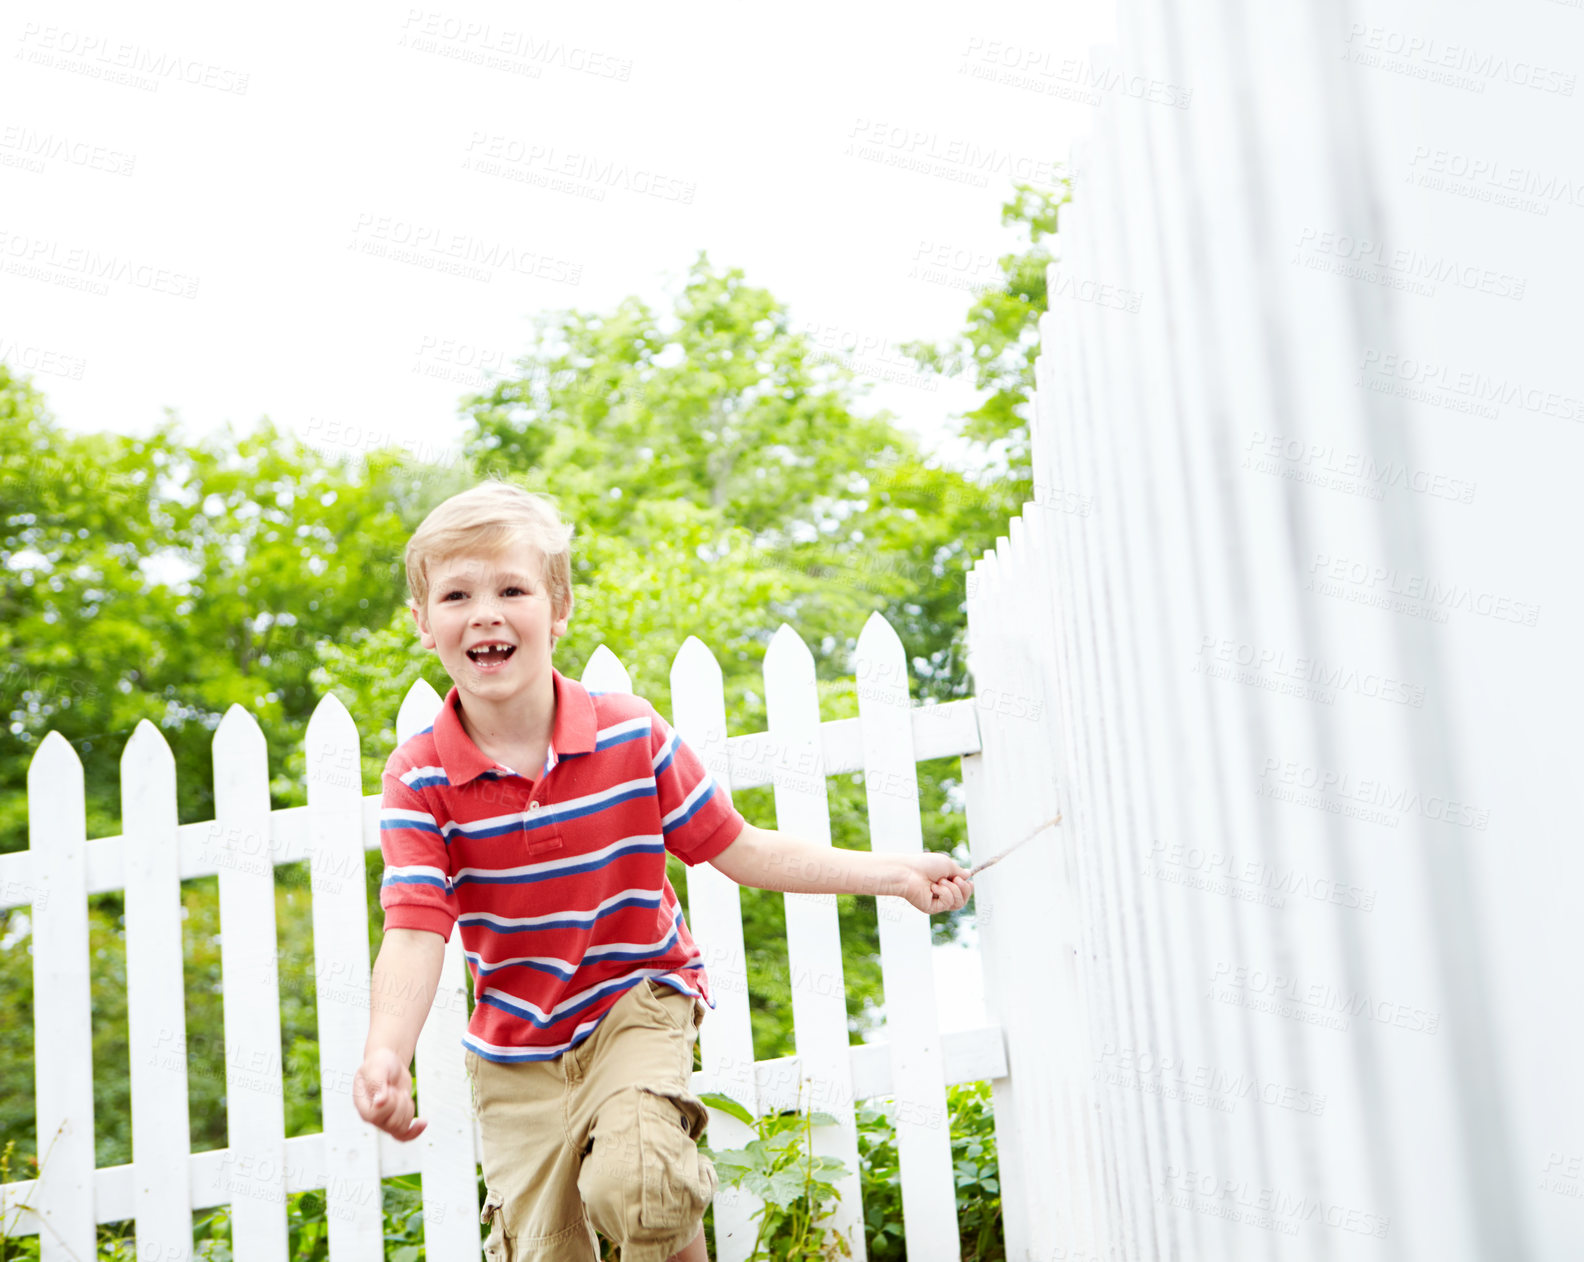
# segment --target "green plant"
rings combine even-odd
[[[963,1262],[1003,1262],[1006,1257],[1002,1229],[1002,1210],[990,1083],[983,1081],[955,1085],[948,1089],[948,1105],[952,1120],[952,1145]]]
[[[861,1171],[860,1187],[866,1226],[870,1262],[899,1262],[906,1257],[898,1156],[895,1141],[895,1132],[886,1111],[878,1101],[860,1102],[856,1113]]]
[[[23,1212],[31,1208],[25,1198],[12,1206],[8,1213],[0,1214],[0,1262],[8,1262],[12,1259],[36,1259],[40,1257],[39,1237],[35,1234],[13,1237],[10,1232]],[[7,1139],[0,1151],[0,1186],[13,1181],[11,1165],[16,1146],[15,1139]],[[29,1155],[24,1158],[26,1164],[32,1167],[35,1179],[42,1166],[36,1156]],[[51,1150],[60,1133],[59,1128],[49,1144]],[[50,1155],[46,1150],[45,1160]]]
[[[990,1090],[988,1082],[972,1082],[948,1087],[947,1096],[952,1135],[952,1150],[960,1239],[960,1255],[964,1262],[1005,1262],[1000,1193]],[[883,1101],[866,1101],[859,1105],[857,1117],[861,1172],[861,1190],[871,1262],[906,1262],[900,1178],[894,1128]]]
[[[786,1110],[753,1118],[741,1104],[723,1095],[710,1093],[700,1096],[703,1101],[752,1127],[758,1136],[741,1149],[715,1150],[701,1143],[701,1150],[713,1161],[721,1186],[741,1186],[764,1202],[754,1216],[760,1224],[748,1262],[824,1262],[838,1256],[850,1256],[850,1246],[841,1234],[821,1224],[840,1198],[836,1183],[851,1172],[838,1158],[813,1154],[812,1130],[815,1125],[835,1125],[836,1118],[819,1111]]]

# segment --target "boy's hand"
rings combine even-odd
[[[907,885],[899,894],[918,909],[928,914],[957,910],[965,905],[973,890],[973,885],[965,870],[948,856],[936,853],[926,853],[921,855],[901,856],[901,862],[908,868]]]
[[[378,1048],[368,1054],[353,1078],[353,1100],[358,1112],[363,1119],[402,1142],[408,1142],[418,1137],[427,1127],[427,1119],[415,1119],[411,1077],[407,1069],[390,1049]]]

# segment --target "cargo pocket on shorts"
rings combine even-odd
[[[486,1262],[510,1262],[511,1255],[504,1228],[503,1197],[499,1191],[486,1188],[486,1197],[480,1216],[480,1222],[489,1226],[490,1230],[483,1244],[483,1257]]]
[[[717,1175],[712,1163],[697,1148],[696,1140],[703,1135],[709,1116],[701,1101],[677,1088],[640,1086],[636,1092],[642,1169],[640,1223],[647,1228],[684,1228],[701,1217],[717,1191]]]

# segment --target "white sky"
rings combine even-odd
[[[54,412],[68,427],[146,434],[168,405],[196,432],[268,416],[322,444],[413,443],[438,454],[460,434],[455,400],[479,381],[479,363],[505,365],[525,348],[534,313],[569,306],[604,312],[631,292],[662,304],[701,247],[789,305],[794,322],[835,350],[861,342],[864,374],[903,370],[896,343],[957,331],[974,285],[994,277],[993,257],[1017,242],[998,219],[1014,170],[1046,181],[1095,113],[1070,85],[1071,67],[1112,36],[1112,8],[1000,0],[969,6],[809,4],[794,11],[702,2],[674,12],[652,5],[526,6],[467,1],[452,6],[291,4],[245,9],[22,3],[0,25],[0,359],[32,369]],[[926,435],[974,399],[971,391],[927,389],[920,379],[878,384],[870,399]],[[935,164],[921,172],[848,152],[856,141],[883,155]],[[605,192],[600,201],[544,185],[567,166],[577,188]],[[473,260],[478,278],[434,271],[453,251]],[[945,247],[936,278],[910,277],[915,262]],[[428,266],[390,256],[404,240]],[[99,278],[102,294],[67,286]],[[158,89],[110,81],[132,75]],[[653,178],[661,195],[633,190]]]

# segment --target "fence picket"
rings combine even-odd
[[[419,1033],[415,1054],[418,1112],[429,1124],[418,1140],[423,1191],[423,1231],[426,1257],[436,1262],[471,1262],[479,1256],[478,1216],[481,1208],[477,1185],[477,1123],[461,1040],[468,1024],[466,966],[459,932],[454,925],[445,947],[441,973],[429,1015]],[[422,678],[411,686],[399,710],[396,729],[398,745],[431,725],[444,701]]]
[[[841,1199],[828,1224],[846,1238],[855,1262],[867,1258],[858,1170],[858,1155],[843,968],[835,896],[787,892],[785,902],[796,1048],[808,1086],[805,1107],[830,1113],[838,1124],[813,1128],[813,1152],[841,1159],[851,1173],[838,1184]],[[820,745],[819,700],[813,658],[804,641],[784,622],[774,635],[765,655],[764,678],[778,830],[817,845],[831,846],[828,797]]]
[[[351,1080],[360,1064],[368,1030],[370,992],[369,919],[361,822],[362,807],[358,733],[349,713],[335,695],[326,695],[315,708],[306,733],[310,855],[327,1210],[330,1249],[337,1262],[384,1262],[379,1132],[357,1114],[351,1098]]]
[[[893,1085],[897,1108],[894,1116],[906,1240],[912,1254],[950,1262],[960,1257],[950,1126],[935,992],[930,918],[894,896],[878,899],[878,924]],[[906,657],[900,638],[885,618],[873,612],[858,638],[855,665],[863,744],[870,845],[874,853],[913,856],[924,853]]]
[[[587,689],[598,692],[615,692],[631,694],[633,690],[629,673],[616,655],[606,646],[602,644],[595,649],[585,666],[580,682]]]
[[[174,1262],[189,1258],[194,1248],[189,1180],[170,1178],[170,1171],[185,1166],[190,1150],[182,915],[174,756],[156,727],[141,719],[123,750],[121,762],[124,849],[126,985],[136,1232],[139,1251]]]
[[[232,1249],[237,1262],[276,1262],[287,1250],[285,1131],[279,1003],[279,980],[273,851],[271,846],[267,748],[259,725],[240,705],[230,706],[212,739],[216,816],[205,844],[218,869],[222,956],[223,1018],[226,1049],[228,1147],[220,1191],[231,1204]]]
[[[699,1028],[703,1090],[722,1093],[740,1102],[754,1117],[759,1115],[739,886],[707,862],[687,869],[688,923],[705,962],[714,1008]],[[731,794],[722,672],[715,657],[699,639],[689,636],[675,657],[670,676],[675,730],[701,759],[723,793]],[[740,1187],[720,1189],[714,1201],[715,1255],[717,1262],[745,1262],[756,1235],[750,1218],[761,1202]],[[711,1108],[708,1138],[716,1150],[741,1148],[755,1133],[737,1118]]]
[[[41,742],[28,770],[29,847],[34,860],[32,918],[35,1071],[37,1144],[40,1172],[33,1188],[26,1225],[39,1232],[41,1262],[75,1262],[95,1255],[94,1173],[95,1165],[89,953],[86,890],[86,811],[82,766],[76,752],[64,737],[52,731]]]
[[[986,1014],[1004,1030],[1010,1072],[1019,1053],[1026,1016],[1022,970],[1013,921],[1020,891],[1017,883],[991,879],[999,869],[990,869],[975,884],[976,924],[979,932]],[[962,758],[966,814],[972,861],[978,863],[990,859],[1015,833],[1017,783],[1003,748],[1004,732],[980,711],[981,754]],[[1022,1121],[1033,1086],[1011,1072],[991,1085],[1003,1212],[1003,1235],[1008,1258],[1030,1257],[1032,1184],[1024,1152],[1028,1142]],[[994,598],[1000,586],[998,557],[988,551],[973,568],[968,582],[969,668],[980,696],[994,696],[1002,681],[998,666],[1005,654],[1001,639],[1007,628],[1006,618]],[[1056,1199],[1071,1195],[1060,1183],[1043,1185]]]

